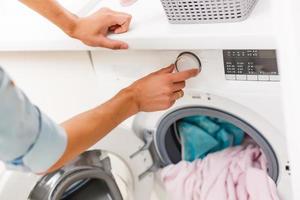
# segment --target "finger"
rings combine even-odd
[[[171,106],[170,107],[174,105],[176,101],[174,100],[175,101],[171,101]]]
[[[172,75],[173,79],[173,82],[181,82],[193,77],[197,76],[199,72],[199,70],[197,69],[191,69],[189,70],[188,70],[180,72],[175,73]]]
[[[109,27],[109,31],[114,31],[119,27],[121,26],[118,25],[114,25]]]
[[[181,90],[185,87],[185,83],[183,80],[182,82],[174,83],[173,90],[173,91],[177,92],[175,91],[179,91]]]
[[[166,106],[163,110],[167,109],[171,107],[175,104],[176,100],[174,100],[170,102],[167,107]]]
[[[179,91],[173,93],[171,97],[171,100],[174,101],[175,101],[183,97],[184,95],[184,94],[183,90],[179,90]]]
[[[114,33],[118,34],[121,33],[127,32],[129,29],[130,24],[131,20],[131,15],[125,14],[117,14],[116,16],[112,18],[111,25],[113,26],[118,25],[114,31]]]
[[[161,69],[155,72],[155,73],[159,74],[172,73],[174,70],[175,65],[173,64],[172,64],[167,67]]]
[[[130,22],[131,21],[125,21],[124,23],[119,25],[114,31],[115,34],[119,34],[127,32],[129,30]]]
[[[122,41],[114,40],[104,37],[99,37],[98,40],[98,46],[99,46],[112,49],[128,49],[128,44]]]
[[[115,34],[119,34],[127,32],[129,29],[129,27],[120,26],[116,28],[113,32]]]

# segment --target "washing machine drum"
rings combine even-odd
[[[265,137],[253,126],[242,119],[234,115],[224,111],[209,107],[193,106],[195,107],[186,107],[175,110],[166,115],[161,120],[158,124],[155,132],[153,137],[153,142],[150,146],[150,150],[156,164],[152,171],[159,168],[172,164],[177,163],[182,160],[181,145],[178,136],[176,124],[177,121],[186,117],[195,116],[199,115],[222,119],[232,124],[241,129],[249,136],[254,140],[256,144],[260,146],[268,162],[268,173],[271,178],[276,182],[277,182],[279,174],[279,165],[278,160],[274,151],[272,147]],[[148,171],[141,175],[143,176],[147,175]]]
[[[108,153],[97,150],[85,152],[69,164],[57,171],[42,177],[33,189],[28,198],[30,200],[104,200],[123,200],[123,197],[118,185],[112,172],[111,157]]]

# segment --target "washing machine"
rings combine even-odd
[[[0,189],[0,200],[27,199],[33,200],[80,199],[90,200],[99,199],[114,199],[118,200],[133,199],[165,199],[166,193],[155,174],[159,169],[173,163],[178,163],[181,159],[181,146],[178,142],[178,137],[176,129],[176,121],[189,116],[202,115],[217,118],[228,121],[241,129],[259,145],[263,151],[268,162],[268,174],[276,183],[282,200],[292,200],[292,194],[290,184],[290,166],[287,149],[281,99],[280,75],[277,63],[276,50],[241,49],[227,50],[192,50],[187,53],[196,57],[202,72],[196,77],[187,81],[184,97],[167,110],[148,113],[139,113],[131,120],[116,128],[108,135],[89,150],[61,169],[43,177],[19,172],[6,172],[1,176]],[[99,67],[104,69],[106,78],[111,81],[108,84],[118,84],[120,88],[138,78],[136,72],[156,70],[155,66],[159,66],[178,61],[183,51],[148,51],[129,51],[112,53],[108,52],[93,53],[94,64],[101,63]],[[103,84],[103,90],[108,87]],[[140,66],[146,66],[142,70]]]

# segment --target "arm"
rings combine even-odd
[[[90,147],[102,138],[124,120],[140,111],[156,111],[168,108],[179,98],[184,94],[182,90],[185,86],[185,80],[198,74],[198,70],[192,70],[176,73],[171,73],[175,67],[171,66],[153,73],[135,82],[130,86],[122,90],[114,97],[102,105],[86,112],[78,115],[59,126],[51,120],[36,107],[29,100],[20,89],[16,87],[7,74],[0,68],[0,159],[10,166],[38,173],[50,172],[59,168]]]
[[[117,95],[107,102],[100,106],[87,112],[81,114],[69,120],[62,124],[66,131],[68,136],[68,143],[67,148],[64,154],[58,162],[47,171],[50,172],[61,167],[65,163],[69,161],[93,145],[124,120],[140,111],[146,111],[146,112],[162,110],[166,109],[173,105],[177,99],[183,96],[183,92],[182,90],[185,86],[185,80],[195,76],[199,73],[196,69],[178,73],[173,73],[174,66],[172,65],[151,74],[137,81],[127,88],[120,91]]]
[[[66,150],[64,154],[58,162],[47,171],[52,171],[61,167],[65,163],[71,160],[78,155],[93,145],[102,138],[108,133],[115,127],[123,121],[129,117],[137,113],[138,109],[134,102],[134,98],[133,93],[130,89],[125,89],[120,92],[113,98],[107,102],[100,106],[88,111],[78,115],[67,121],[62,124],[68,136],[68,142]]]
[[[112,32],[117,34],[127,32],[129,28],[129,25],[131,20],[131,16],[125,13],[117,12],[111,10],[106,8],[105,9],[101,9],[88,17],[80,18],[70,12],[62,7],[57,1],[53,0],[20,0],[21,2],[37,12],[48,19],[62,30],[71,37],[81,40],[84,43],[91,46],[99,46],[114,49],[126,49],[129,47],[125,42],[114,40],[109,39],[106,37],[109,32]]]

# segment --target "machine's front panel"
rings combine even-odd
[[[228,53],[230,50],[233,55],[232,50],[214,49],[209,50],[203,49],[196,49],[188,50],[152,50],[136,51],[132,50],[126,51],[118,51],[113,54],[105,51],[98,51],[92,52],[93,61],[98,78],[102,82],[99,85],[99,90],[108,96],[113,96],[126,85],[129,85],[136,80],[152,72],[176,62],[179,55],[183,52],[189,51],[198,57],[201,63],[201,73],[196,77],[191,79],[186,82],[186,93],[192,90],[211,93],[233,99],[241,104],[245,104],[251,109],[259,113],[264,117],[272,120],[273,124],[280,126],[282,119],[281,109],[278,109],[281,104],[280,93],[280,82],[276,81],[240,80],[227,80],[226,77],[228,75],[225,67],[223,52]],[[281,69],[276,63],[274,58],[276,50],[251,50],[244,49],[243,52],[252,51],[252,55],[245,55],[246,59],[251,60],[256,63],[256,67],[267,62],[267,67],[261,68],[260,73],[270,73],[266,70],[278,72],[277,68]],[[123,124],[126,128],[131,126],[130,119]],[[235,74],[230,74],[231,76],[240,77]],[[235,60],[235,55],[230,59]],[[182,67],[186,70],[186,65]],[[257,98],[262,96],[265,98]],[[106,97],[103,101],[107,99]]]
[[[223,50],[223,55],[225,74],[227,80],[252,81],[279,81],[279,74],[277,65],[276,52],[275,50]]]

